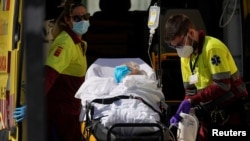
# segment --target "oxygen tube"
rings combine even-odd
[[[152,6],[151,5],[149,11],[148,26],[149,30],[150,28],[149,34],[150,32],[149,36],[149,40],[148,44],[149,44],[148,50],[148,54],[151,64],[152,68],[153,67],[152,58],[151,60],[150,53],[150,48],[152,43],[153,37],[154,33],[155,35],[155,31],[158,27],[159,23],[160,7],[156,5],[158,4],[156,3]],[[158,86],[160,89],[161,85],[161,71],[159,63],[158,66],[156,74],[157,75],[156,77],[158,81]],[[160,56],[160,49],[158,55]],[[159,56],[158,59],[160,58]],[[160,62],[159,60],[158,62]]]

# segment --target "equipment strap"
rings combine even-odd
[[[118,100],[125,99],[136,99],[142,101],[145,105],[149,106],[152,110],[160,114],[161,114],[161,113],[148,103],[142,98],[138,96],[134,96],[130,95],[130,96],[125,95],[121,95],[121,96],[112,97],[110,98],[98,99],[94,99],[91,103],[95,102],[93,103],[106,104],[111,104],[116,101]]]

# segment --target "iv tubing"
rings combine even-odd
[[[236,10],[237,2],[237,0],[234,0],[235,4],[234,2],[234,8],[232,13],[225,23],[223,24],[222,25],[223,17],[225,14],[225,12],[229,4],[230,0],[225,0],[227,1],[224,8],[220,18],[219,25],[219,27],[224,28],[227,24],[228,26],[228,24],[231,20]]]

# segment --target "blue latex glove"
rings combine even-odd
[[[127,67],[129,66],[123,65],[119,66],[118,65],[115,69],[114,73],[115,79],[117,83],[120,83],[123,78],[131,72],[131,70]]]
[[[14,112],[13,113],[13,117],[16,121],[17,122],[21,122],[24,118],[26,111],[27,106],[25,106],[27,105],[16,108]]]
[[[186,100],[183,100],[181,104],[180,104],[178,109],[175,115],[171,117],[170,122],[170,124],[177,124],[182,118],[180,116],[181,111],[182,112],[188,114],[190,111],[191,105],[190,101]]]

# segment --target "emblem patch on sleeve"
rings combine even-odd
[[[62,47],[58,46],[55,52],[54,51],[54,56],[58,57],[63,49]]]
[[[214,65],[218,66],[221,62],[220,57],[218,55],[214,55],[211,59],[211,63]]]

